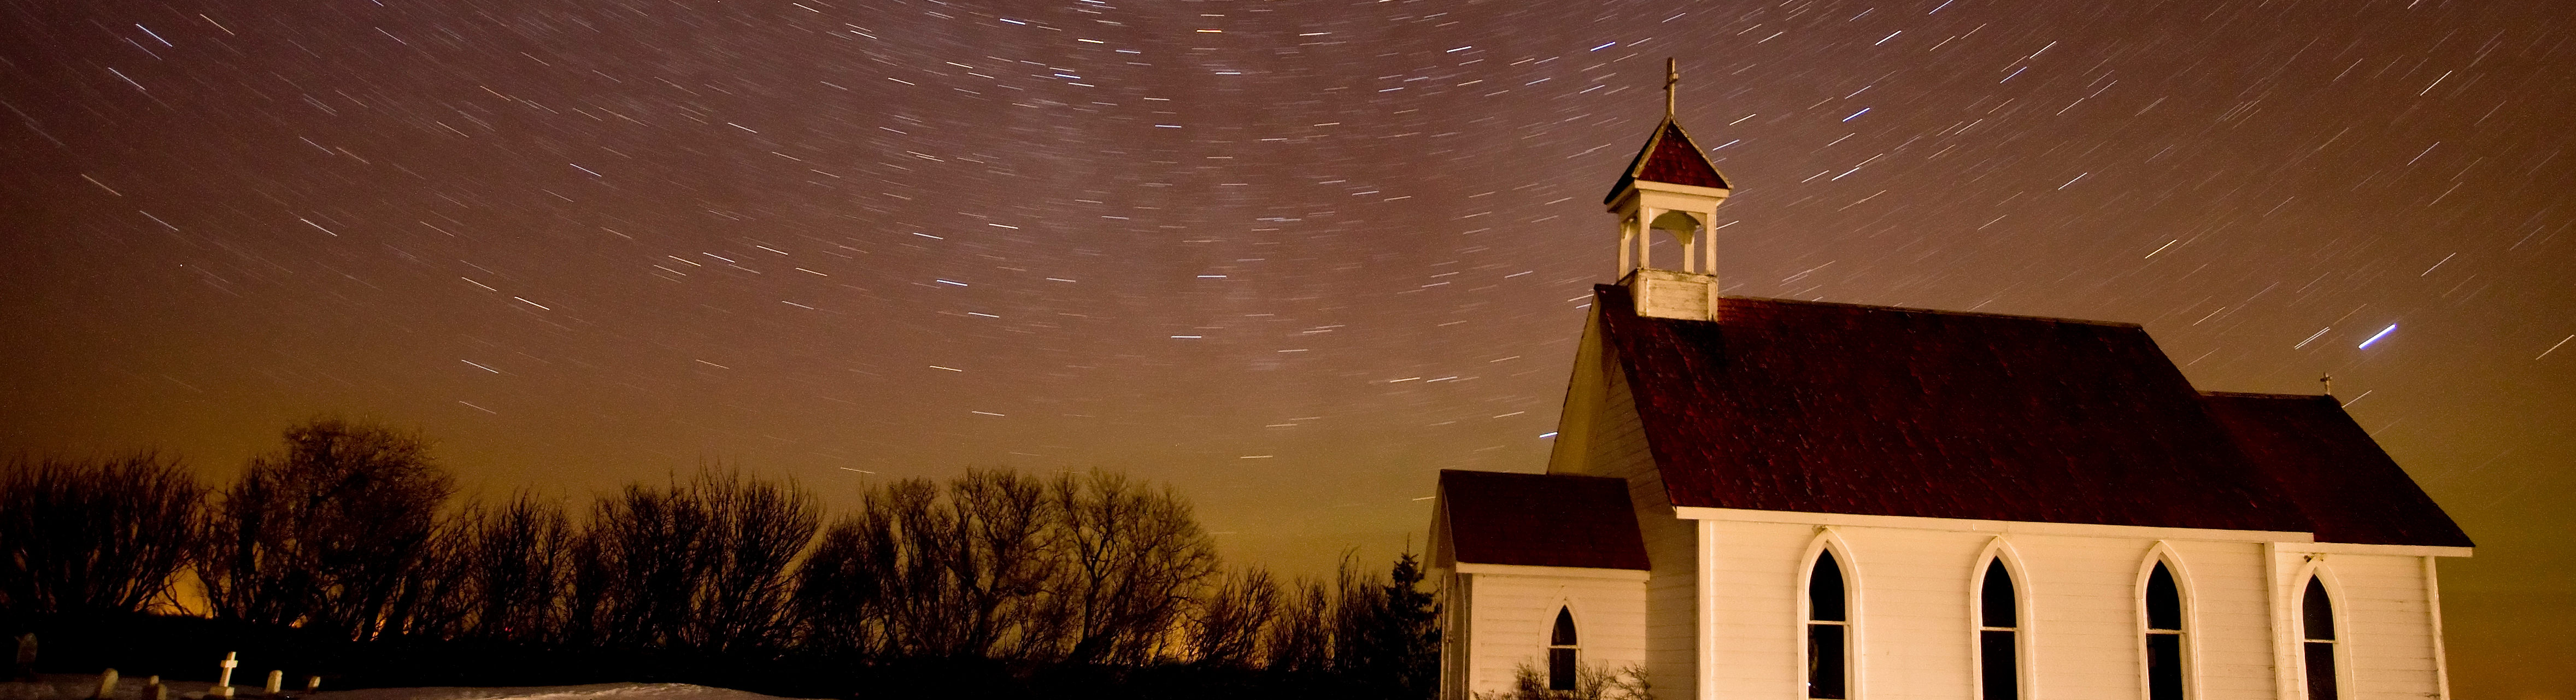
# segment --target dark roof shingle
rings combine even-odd
[[[1718,323],[1638,317],[1626,288],[1596,286],[1602,334],[1620,357],[1673,505],[1804,512],[2267,531],[2313,531],[2310,522],[2270,480],[2251,469],[2184,377],[2137,325],[1751,298],[1721,298]]]
[[[2318,542],[2472,547],[2472,541],[2330,396],[2224,393],[2204,394],[2209,410],[2256,467],[2270,475],[2315,525]]]
[[[1649,568],[1625,480],[1607,477],[1442,470],[1438,496],[1446,513],[1456,561],[1466,563],[1645,570]]]
[[[1637,180],[1724,189],[1730,186],[1678,124],[1667,117],[1641,148],[1604,200],[1604,204],[1612,203]]]

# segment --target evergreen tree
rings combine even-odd
[[[1429,698],[1436,692],[1440,635],[1438,624],[1440,609],[1433,596],[1419,587],[1425,575],[1414,555],[1408,552],[1397,558],[1384,585],[1379,587],[1358,613],[1359,623],[1344,648],[1349,657],[1338,660],[1346,678],[1375,695],[1390,698]]]
[[[1396,684],[1403,698],[1430,698],[1437,692],[1441,638],[1439,623],[1441,609],[1433,595],[1419,586],[1425,575],[1414,555],[1408,551],[1402,555],[1392,568],[1384,613],[1396,648],[1391,650],[1398,664]]]

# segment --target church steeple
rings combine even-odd
[[[1729,196],[1731,187],[1674,119],[1678,73],[1673,60],[1668,58],[1665,86],[1667,112],[1604,200],[1607,209],[1620,219],[1620,250],[1618,272],[1621,284],[1629,286],[1641,315],[1716,321],[1717,287],[1714,275],[1716,255],[1710,234],[1715,208]],[[1649,254],[1652,232],[1667,231],[1680,245],[1682,257],[1677,270],[1655,268]]]

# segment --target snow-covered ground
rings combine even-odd
[[[290,678],[286,695],[301,700],[779,700],[773,696],[695,685],[667,683],[618,683],[566,686],[518,687],[439,687],[324,690],[313,693],[300,693],[301,678]],[[0,683],[0,700],[84,700],[94,695],[100,678],[96,675],[74,674],[45,674],[42,683]],[[171,700],[202,700],[213,682],[164,679]],[[116,690],[116,700],[141,700],[145,677],[121,677]],[[237,674],[235,690],[237,700],[260,700],[264,674],[247,687],[240,684],[243,678]]]
[[[775,697],[750,692],[678,683],[610,683],[570,686],[480,688],[462,687],[392,688],[327,691],[311,694],[310,700],[779,700]]]

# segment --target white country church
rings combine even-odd
[[[1709,227],[1730,186],[1671,117],[1669,110],[1605,200],[1620,222],[1620,281],[1596,287],[1546,474],[1446,471],[1440,478],[1430,558],[1445,601],[1442,700],[1509,691],[1518,672],[1565,690],[1589,672],[1642,668],[1657,698],[2100,700],[2448,698],[2435,559],[2470,556],[2472,542],[2329,396],[2198,392],[2137,324],[1719,296]],[[1660,229],[1680,242],[1678,270],[1648,259],[1648,238]]]

